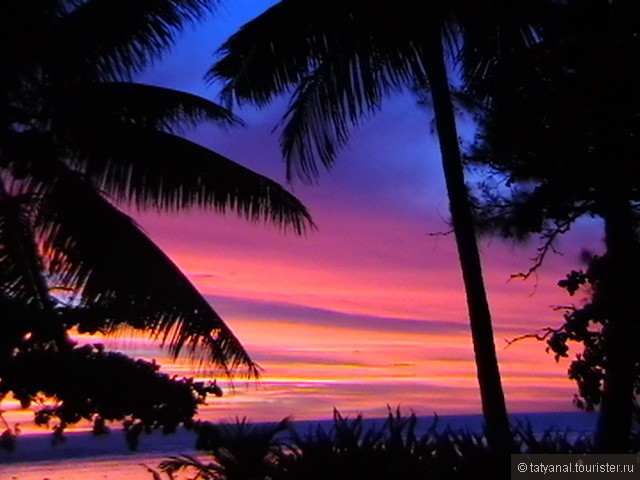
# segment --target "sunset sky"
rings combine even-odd
[[[251,224],[231,214],[223,216],[210,212],[191,212],[180,216],[134,213],[143,228],[184,271],[225,320],[264,371],[261,381],[246,388],[242,382],[204,410],[205,418],[249,417],[254,420],[275,420],[291,414],[297,419],[328,418],[334,406],[349,415],[359,411],[368,416],[385,414],[387,405],[422,414],[480,413],[480,407],[465,302],[453,237],[432,234],[448,231],[448,208],[431,112],[410,95],[389,98],[381,112],[357,130],[332,171],[321,175],[316,185],[305,185],[298,181],[288,187],[309,207],[318,229],[300,237],[267,224]],[[571,410],[575,385],[565,378],[568,360],[556,364],[541,343],[526,339],[505,349],[507,339],[562,322],[561,314],[551,308],[573,301],[555,283],[571,269],[578,267],[581,248],[600,250],[600,224],[587,218],[558,246],[563,255],[552,255],[537,275],[526,281],[510,279],[510,275],[527,269],[538,243],[515,246],[497,239],[482,240],[484,268],[493,313],[499,359],[509,408],[513,412]],[[206,85],[202,78],[222,40],[274,1],[245,0],[228,2],[208,24],[187,34],[169,57],[141,77],[141,81],[177,88],[216,99],[218,85]],[[248,126],[224,130],[208,124],[189,136],[242,164],[284,183],[284,166],[278,148],[278,132],[272,133],[287,103],[285,98],[268,109],[238,111]],[[154,355],[141,343],[131,351],[139,354]],[[464,123],[464,135],[471,135],[471,125]],[[186,371],[173,365],[169,371]]]

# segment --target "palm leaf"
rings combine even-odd
[[[41,263],[33,240],[32,229],[32,215],[33,209],[32,200],[25,196],[13,197],[5,193],[0,199],[0,262],[2,266],[0,273],[0,292],[9,297],[19,299],[26,304],[38,304],[40,300],[40,290],[38,286],[42,281],[43,267]]]
[[[26,337],[27,333],[31,332],[41,339],[51,340],[51,336],[45,330],[46,325],[44,311],[49,305],[43,266],[33,239],[33,211],[34,203],[32,198],[24,195],[11,196],[5,190],[0,198],[0,268],[0,367],[4,363]]]
[[[408,20],[409,15],[384,5],[379,1],[324,2],[285,0],[244,26],[221,47],[223,58],[208,72],[208,78],[226,80],[221,94],[229,104],[251,102],[261,106],[268,104],[272,98],[296,87],[289,109],[283,119],[284,126],[280,144],[288,164],[288,172],[295,168],[302,178],[308,179],[317,173],[316,158],[327,167],[333,164],[336,152],[346,141],[349,129],[379,109],[382,99],[389,93],[414,84],[416,78],[425,76],[419,50],[406,32],[426,26]],[[407,1],[409,7],[415,2]]]
[[[45,344],[55,343],[56,348],[65,349],[70,345],[66,332],[59,320],[55,308],[55,300],[50,294],[46,276],[45,266],[34,234],[35,213],[37,208],[37,201],[32,195],[18,192],[14,194],[8,192],[1,183],[0,208],[0,274],[0,311],[3,315],[5,325],[0,328],[8,338],[12,338],[14,348],[18,347],[22,341],[41,342]],[[5,351],[1,355],[12,353]]]
[[[442,37],[450,57],[462,59],[469,72],[468,81],[488,68],[496,59],[495,53],[507,42],[518,38],[526,42],[536,38],[525,16],[538,1],[526,1],[527,8],[520,9],[517,16],[509,15],[520,8],[507,2],[478,2],[474,0],[401,0],[394,2],[383,0],[320,1],[284,0],[245,25],[219,49],[223,56],[208,72],[208,80],[223,80],[222,98],[229,104],[249,102],[264,107],[276,96],[293,90],[293,99],[283,119],[281,146],[287,162],[289,175],[293,169],[305,180],[317,175],[317,160],[327,168],[333,164],[337,150],[346,143],[350,129],[379,109],[383,98],[392,92],[406,88],[426,88],[426,59],[433,48],[432,39]],[[465,57],[458,56],[464,44]]]
[[[133,2],[124,0],[69,0],[59,2],[62,8],[59,19],[46,32],[46,43],[38,45],[42,55],[41,60],[51,72],[68,79],[87,78],[128,78],[132,73],[140,71],[173,44],[177,34],[188,24],[201,18],[217,4],[217,0],[138,0]],[[65,52],[64,56],[58,52]]]
[[[173,480],[174,474],[182,470],[187,471],[196,476],[189,477],[193,480],[211,480],[225,478],[222,474],[223,468],[215,463],[205,463],[196,457],[184,454],[185,455],[172,456],[162,461],[158,466],[161,471],[166,474]]]
[[[348,74],[348,80],[335,80],[361,87],[366,83],[357,78],[367,69],[372,69],[374,76],[379,68],[386,68],[375,56],[383,51],[382,46],[402,48],[397,54],[400,59],[406,54],[406,46],[401,45],[407,31],[415,27],[405,11],[400,11],[398,4],[393,8],[385,7],[383,1],[354,0],[350,1],[331,0],[322,2],[317,1],[283,0],[252,21],[246,24],[223,44],[219,51],[224,56],[209,71],[206,77],[210,80],[220,79],[225,82],[222,95],[229,102],[250,102],[260,106],[266,105],[276,96],[285,92],[305,81],[322,63],[340,64],[345,65],[352,61],[351,69],[344,69]],[[405,78],[395,73],[387,79],[392,85]],[[355,98],[367,103],[367,99],[358,93],[354,87]],[[414,3],[410,0],[401,3]]]
[[[61,175],[43,199],[43,206],[37,223],[44,250],[49,260],[49,269],[52,280],[65,287],[79,290],[81,304],[87,308],[85,320],[81,315],[75,315],[75,321],[97,323],[107,334],[126,328],[141,328],[152,337],[160,340],[174,357],[185,352],[194,358],[217,367],[229,375],[242,368],[248,375],[257,375],[257,368],[231,331],[180,270],[140,229],[131,218],[119,211],[97,193],[91,184],[70,172],[67,176]]]
[[[306,207],[279,184],[195,143],[169,133],[185,124],[195,125],[204,119],[219,119],[225,122],[237,121],[235,117],[222,107],[190,94],[150,86],[118,83],[101,83],[53,90],[48,95],[51,123],[59,145],[65,147],[72,166],[90,177],[94,183],[119,200],[137,207],[176,210],[193,207],[212,207],[222,212],[231,209],[251,220],[266,219],[301,233],[313,224]],[[39,175],[45,184],[50,176],[47,165],[42,165],[44,171]]]
[[[332,166],[338,149],[346,144],[349,137],[350,129],[378,111],[385,96],[406,86],[413,83],[413,76],[407,67],[400,65],[397,70],[375,67],[379,65],[385,65],[389,59],[380,52],[373,51],[370,55],[355,53],[350,56],[344,55],[325,61],[304,79],[296,90],[283,120],[284,125],[280,141],[281,148],[287,162],[287,174],[290,179],[294,170],[299,177],[309,180],[318,174],[316,158],[327,168]]]
[[[45,97],[49,110],[47,114],[51,119],[53,128],[63,130],[78,125],[100,122],[121,122],[148,128],[169,131],[179,130],[185,127],[194,127],[205,121],[215,121],[224,126],[243,123],[224,107],[198,96],[184,92],[155,86],[121,82],[99,82],[50,89]]]
[[[213,208],[222,213],[230,209],[253,221],[266,219],[300,233],[314,225],[305,206],[294,196],[277,183],[238,164],[225,157],[186,139],[164,132],[118,123],[110,126],[86,124],[77,128],[74,137],[79,154],[72,166],[79,169],[99,187],[118,200],[142,209],[152,208],[164,211],[177,211],[191,207]]]

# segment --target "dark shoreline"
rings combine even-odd
[[[117,457],[130,458],[140,455],[167,455],[194,452],[195,434],[183,429],[167,436],[157,431],[150,435],[145,434],[141,435],[139,450],[131,452],[128,448],[122,431],[115,428],[111,433],[97,437],[85,432],[66,434],[66,441],[52,446],[52,436],[46,433],[34,435],[23,434],[18,439],[17,449],[13,452],[0,451],[0,463],[5,464],[29,462],[59,461],[73,459],[85,459],[95,457]],[[534,432],[541,433],[550,430],[577,435],[588,434],[593,431],[597,418],[597,413],[574,412],[519,413],[511,415],[513,427],[523,427],[529,424]],[[433,427],[440,431],[446,429],[482,432],[482,415],[465,415],[418,416],[418,432],[425,432]],[[293,425],[297,432],[303,435],[321,428],[327,432],[332,428],[333,420],[310,420],[294,421]],[[383,424],[387,418],[364,419],[365,426],[377,427]],[[260,424],[271,422],[254,422]]]

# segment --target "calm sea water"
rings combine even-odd
[[[171,455],[184,454],[194,454],[194,435],[184,430],[172,435],[142,435],[139,450],[135,452],[128,451],[122,432],[115,431],[106,436],[94,437],[88,434],[68,434],[66,442],[52,447],[49,435],[25,436],[20,437],[17,450],[11,453],[0,451],[0,480],[153,480],[145,465],[155,468],[160,461]],[[593,432],[596,420],[596,415],[581,412],[556,412],[512,415],[513,424],[530,424],[534,432],[543,432],[551,429],[578,435]],[[439,416],[437,425],[442,428],[464,429],[480,432],[482,427],[482,419],[480,415]],[[305,432],[320,426],[326,430],[330,429],[332,421],[303,421],[294,423],[297,430]],[[433,424],[434,418],[422,417],[419,421],[420,428],[426,430]],[[367,421],[373,425],[384,421],[384,419]]]

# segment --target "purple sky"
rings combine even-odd
[[[401,405],[422,414],[475,413],[480,411],[465,303],[453,237],[428,235],[448,230],[448,207],[431,113],[408,94],[388,99],[381,113],[360,127],[330,173],[324,171],[315,187],[296,183],[288,187],[309,207],[319,229],[300,238],[269,225],[252,225],[232,215],[194,212],[179,216],[135,215],[147,232],[184,270],[239,337],[254,359],[265,369],[260,385],[236,388],[220,400],[214,400],[204,414],[211,418],[246,415],[253,419],[278,419],[291,413],[297,418],[329,417],[334,406],[349,413],[385,414],[386,405]],[[482,241],[482,251],[508,405],[513,412],[570,410],[575,386],[565,378],[568,361],[556,364],[540,342],[522,341],[504,350],[505,340],[561,322],[561,314],[551,307],[573,301],[555,283],[578,264],[581,247],[599,250],[600,224],[594,220],[584,220],[558,246],[563,255],[553,255],[534,279],[510,281],[510,275],[527,269],[536,247],[536,241],[517,247],[494,238]],[[213,52],[230,33],[274,1],[245,0],[226,3],[212,21],[186,35],[170,56],[142,77],[142,81],[185,90],[215,99],[217,86],[207,86],[202,77],[214,59]],[[287,103],[284,98],[265,111],[246,109],[238,112],[248,126],[224,131],[208,125],[191,134],[193,138],[230,158],[284,183],[284,166],[278,148],[278,135],[271,133]],[[462,129],[468,136],[473,129],[466,124]]]

